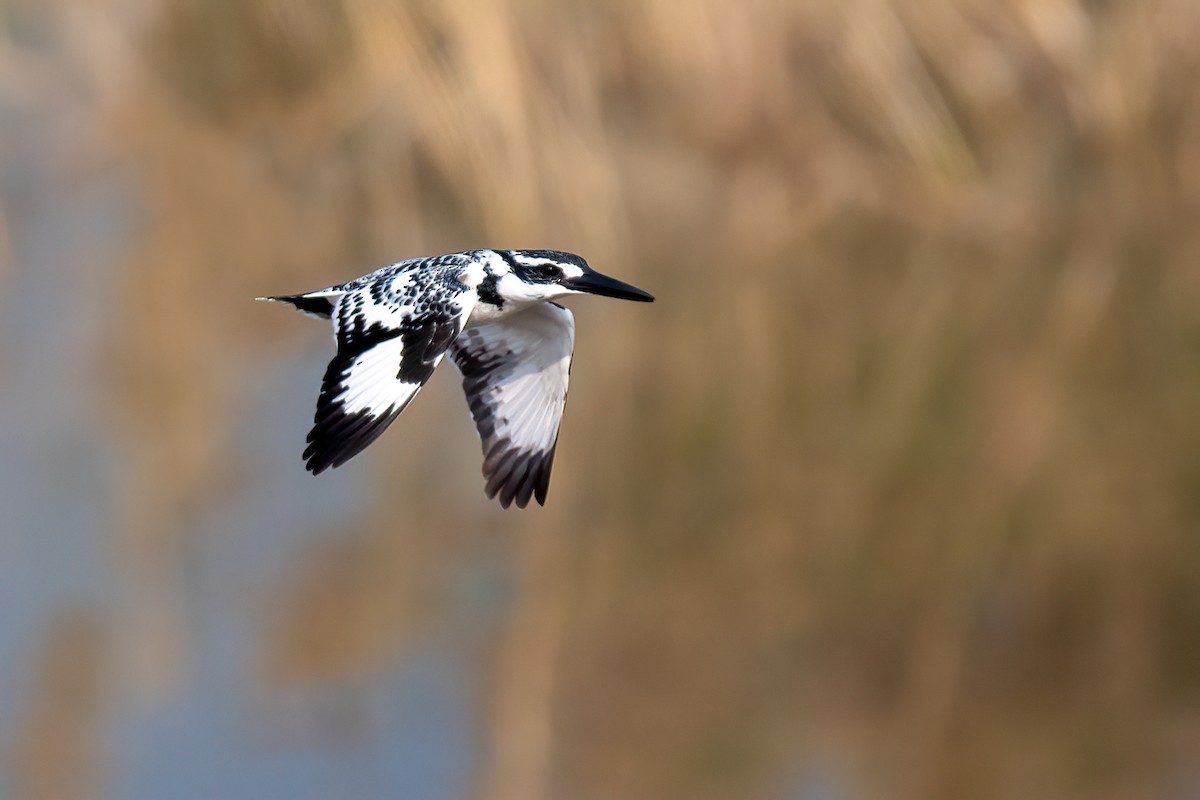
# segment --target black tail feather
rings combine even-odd
[[[299,294],[295,295],[262,297],[258,299],[289,303],[302,312],[326,319],[331,317],[333,310],[333,305],[329,296],[315,296]]]

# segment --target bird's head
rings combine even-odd
[[[505,300],[522,303],[552,300],[574,294],[585,293],[643,302],[653,302],[654,296],[631,285],[601,274],[591,269],[583,258],[570,253],[548,250],[511,250],[496,251],[504,263],[496,277],[496,292]]]

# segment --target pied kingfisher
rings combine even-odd
[[[460,253],[406,260],[337,286],[307,293],[258,299],[289,303],[304,313],[332,320],[337,351],[326,370],[304,459],[313,475],[346,462],[375,440],[415,396],[447,352],[463,374],[463,385],[482,443],[487,497],[524,508],[532,497],[544,505],[567,390],[574,340],[574,321],[571,312],[551,301],[580,292],[645,302],[653,301],[651,294],[593,271],[580,256],[553,250],[477,250]]]

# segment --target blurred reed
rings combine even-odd
[[[146,224],[120,277],[124,312],[111,321],[110,419],[134,449],[116,523],[135,583],[169,584],[188,515],[252,478],[229,458],[234,416],[247,391],[227,364],[236,342],[253,341],[258,359],[292,346],[301,329],[240,299],[328,284],[402,257],[487,245],[569,248],[661,298],[652,308],[579,303],[577,369],[548,509],[501,516],[481,504],[447,511],[439,482],[464,473],[435,454],[462,409],[438,410],[384,439],[374,512],[345,533],[345,550],[307,560],[265,661],[270,680],[356,674],[396,655],[440,569],[493,536],[520,548],[521,591],[487,683],[492,724],[477,793],[484,798],[736,798],[788,796],[833,764],[854,797],[1160,797],[1200,763],[1200,546],[1200,268],[1199,6],[1189,0],[1092,4],[1081,0],[858,0],[584,4],[553,0],[423,0],[416,2],[128,0],[102,20],[83,3],[9,3],[4,59],[21,49],[17,17],[32,14],[77,45],[89,101],[105,126],[96,153],[131,165],[145,194]],[[411,531],[395,531],[398,508],[415,518]]]

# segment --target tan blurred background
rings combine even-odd
[[[1193,0],[680,0],[626,4],[548,0],[0,0],[0,796],[15,798],[478,798],[482,800],[1200,798],[1200,5]],[[655,306],[580,299],[574,378],[547,508],[504,512],[483,497],[479,450],[453,368],[446,365],[387,435],[353,464],[314,480],[299,459],[330,345],[328,327],[250,298],[327,286],[405,257],[488,246],[565,248],[659,296]]]

